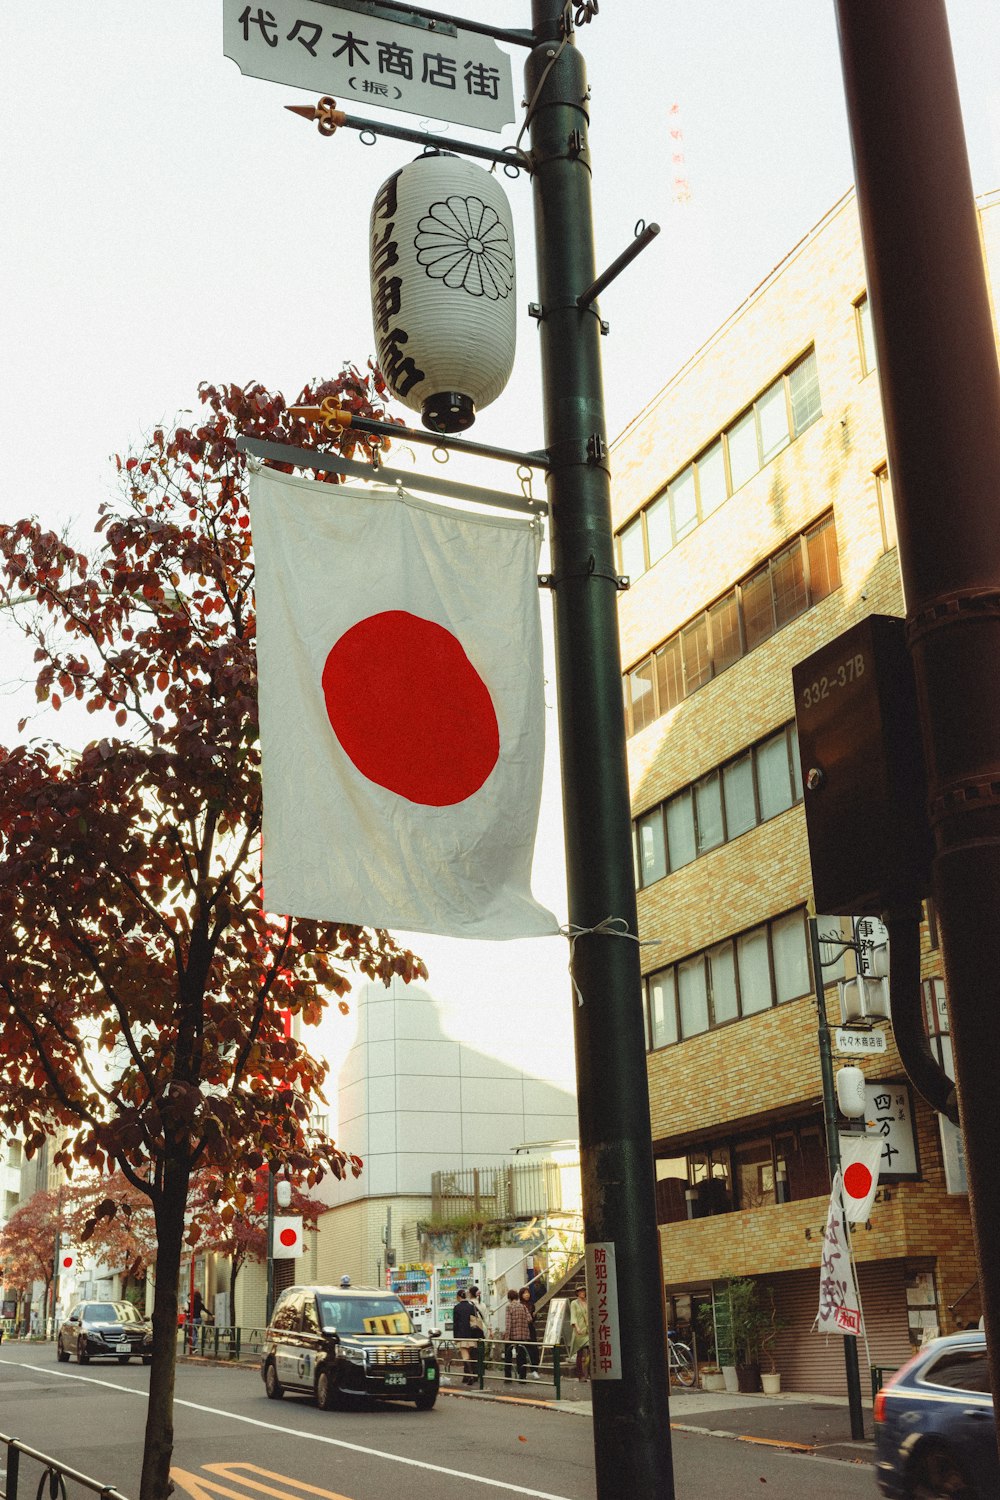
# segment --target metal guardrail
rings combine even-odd
[[[870,1368],[871,1378],[871,1391],[873,1403],[878,1392],[884,1384],[887,1375],[895,1373],[896,1366],[890,1367],[878,1366],[873,1364]]]
[[[47,1455],[41,1453],[7,1435],[0,1433],[0,1442],[6,1446],[6,1469],[2,1494],[5,1500],[18,1500],[18,1489],[20,1477],[20,1460],[22,1455],[43,1465],[35,1494],[35,1500],[42,1500],[47,1490],[48,1500],[67,1500],[66,1479],[108,1500],[126,1500],[122,1493],[112,1486],[105,1485]]]
[[[514,1351],[518,1346],[510,1345],[511,1357],[508,1362],[506,1355],[509,1343],[501,1337],[490,1335],[475,1343],[475,1383],[481,1391],[485,1388],[486,1379],[509,1381],[527,1385],[533,1374],[538,1376],[537,1384],[554,1387],[555,1400],[560,1400],[565,1370],[565,1354],[561,1347],[535,1342],[521,1341],[519,1346],[526,1351],[527,1362],[526,1379],[522,1382],[517,1374],[518,1364]],[[437,1344],[440,1368],[450,1375],[458,1371],[465,1373],[463,1350],[472,1347],[471,1342],[459,1342],[449,1339],[441,1339]],[[545,1373],[547,1356],[551,1357],[550,1373]]]
[[[266,1332],[265,1327],[218,1326],[211,1324],[193,1324],[185,1323],[177,1328],[177,1353],[179,1358],[194,1356],[223,1361],[256,1360],[262,1351]]]

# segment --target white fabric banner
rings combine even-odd
[[[274,1216],[271,1253],[273,1259],[296,1258],[303,1253],[302,1216]]]
[[[845,1215],[849,1222],[865,1222],[869,1219],[879,1179],[879,1166],[883,1145],[880,1137],[840,1134],[839,1139]]]
[[[251,477],[250,500],[256,571],[259,710],[263,766],[263,905],[270,912],[456,937],[508,939],[557,933],[559,923],[531,897],[530,874],[540,797],[544,740],[543,674],[537,577],[540,537],[535,523],[461,512],[392,493],[335,486],[259,469]]]
[[[845,1335],[860,1335],[863,1331],[863,1319],[851,1261],[849,1242],[842,1200],[842,1179],[839,1170],[834,1179],[824,1237],[821,1266],[819,1310],[812,1331]]]

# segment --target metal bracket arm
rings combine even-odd
[[[350,428],[361,433],[421,443],[429,446],[539,469],[549,469],[549,455],[540,451],[523,451],[511,450],[425,431],[361,416],[326,400],[319,406],[294,406],[287,408],[291,416],[323,427],[327,430]]]
[[[418,20],[428,22],[428,30],[450,28],[483,35],[514,45],[519,45],[531,48],[536,44],[532,31],[518,29],[500,28],[484,23],[405,3],[400,0],[318,0],[324,3],[388,19],[392,15],[397,16],[403,25],[410,17],[415,25]]]
[[[577,306],[584,307],[595,301],[600,294],[651,242],[660,232],[659,224],[651,223],[638,232],[634,240],[588,288],[577,299]]]
[[[340,128],[405,140],[424,146],[433,145],[448,153],[481,158],[522,170],[530,175],[532,169],[530,159],[526,153],[513,146],[500,150],[429,133],[417,129],[350,115],[337,108],[335,99],[324,95],[315,106],[285,105],[286,109],[304,118],[316,121],[319,133],[331,136]]]

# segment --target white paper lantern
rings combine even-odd
[[[866,1109],[865,1075],[861,1069],[851,1066],[839,1068],[836,1075],[836,1089],[837,1101],[842,1113],[849,1118],[860,1118],[864,1116]]]
[[[379,192],[371,214],[370,259],[374,334],[380,368],[397,400],[421,414],[424,426],[439,432],[459,431],[473,424],[477,410],[498,398],[510,377],[515,353],[515,273],[512,217],[507,197],[494,175],[458,157],[442,154],[423,155],[386,180]]]

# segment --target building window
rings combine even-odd
[[[877,360],[869,300],[866,292],[855,304],[855,313],[861,360],[862,376],[866,376],[877,369]]]
[[[803,800],[795,723],[790,723],[773,735],[636,818],[634,824],[635,860],[638,888],[645,887],[786,810]]]
[[[647,977],[644,982],[646,1014],[645,1023],[647,1043],[651,1051],[684,1040],[812,992],[804,910],[795,910],[686,958]]]
[[[758,396],[755,402],[674,477],[661,492],[617,533],[619,571],[635,580],[721,506],[727,497],[736,491],[819,418],[822,412],[815,350],[810,350]]]
[[[825,1140],[821,1123],[810,1116],[783,1122],[772,1130],[701,1144],[685,1152],[674,1146],[655,1156],[657,1223],[662,1225],[737,1211],[759,1209],[829,1194],[829,1178]]]
[[[874,472],[884,550],[889,550],[897,546],[897,536],[892,487],[887,465],[883,465]]]
[[[658,647],[654,654],[628,671],[625,680],[626,714],[629,734],[634,734],[680,702],[840,586],[839,555],[832,511],[798,536]]]

